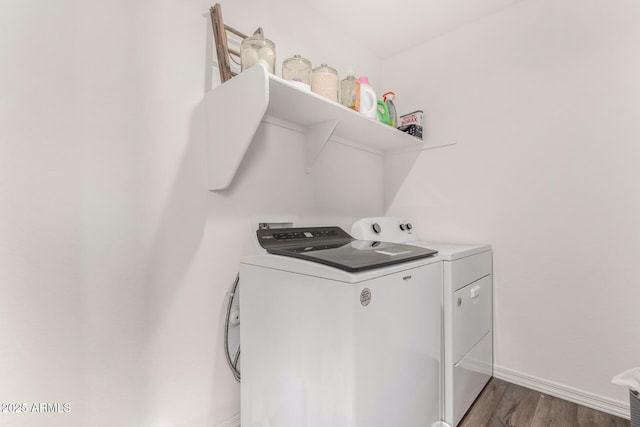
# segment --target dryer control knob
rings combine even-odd
[[[406,229],[406,225],[404,224],[400,224],[399,226],[400,230],[404,231]]]
[[[372,229],[374,233],[379,234],[381,231],[381,227],[378,223],[374,223],[373,225],[372,223]]]
[[[406,226],[407,230],[411,230],[413,227],[411,223],[407,223]]]

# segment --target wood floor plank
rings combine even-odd
[[[541,394],[538,392],[513,384],[508,384],[501,401],[491,417],[492,421],[487,427],[528,427],[531,425]]]
[[[579,427],[630,427],[630,421],[617,417],[589,408],[579,405],[577,413],[577,422]]]
[[[577,419],[577,415],[578,405],[574,403],[548,395],[543,395],[539,400],[531,427],[538,427],[559,426],[563,427],[572,426],[578,426]]]
[[[504,381],[492,378],[481,393],[465,416],[458,425],[460,427],[486,427],[490,421],[493,414],[496,408],[500,402],[507,387],[508,383]]]
[[[494,378],[492,378],[461,422],[458,427],[630,427],[630,421],[589,408]]]

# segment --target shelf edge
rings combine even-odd
[[[208,144],[207,155],[208,167],[207,173],[209,190],[223,190],[231,184],[262,120],[269,104],[269,90],[267,72],[263,65],[257,65],[212,90],[205,95],[207,114],[207,136]],[[242,105],[242,115],[237,114],[238,109],[230,106]],[[233,145],[227,142],[233,140]]]

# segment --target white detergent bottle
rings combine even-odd
[[[368,77],[364,76],[359,78],[360,90],[360,99],[359,112],[364,115],[368,117],[373,119],[378,120],[377,109],[377,97],[374,91],[369,84]]]

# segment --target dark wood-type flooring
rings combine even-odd
[[[458,426],[461,427],[537,427],[548,426],[571,427],[629,427],[631,423],[627,420],[532,390],[494,378],[492,378],[474,404]]]

